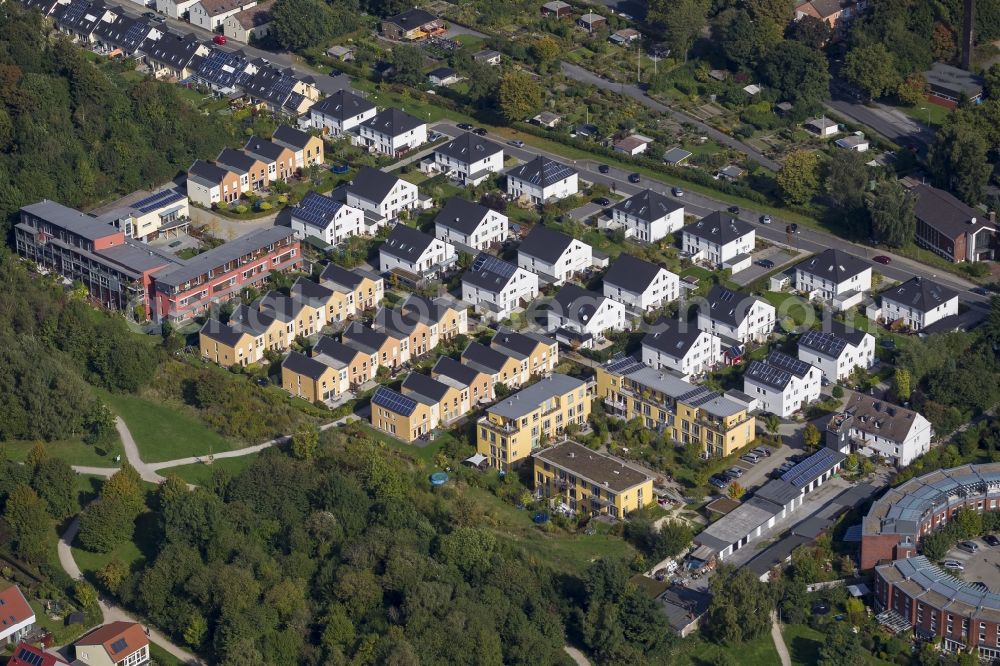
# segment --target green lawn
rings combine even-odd
[[[234,476],[240,472],[256,458],[256,454],[216,460],[210,465],[199,463],[160,470],[163,476],[176,475],[189,483],[197,485],[204,485],[209,482],[214,470],[222,468]]]
[[[704,640],[697,634],[682,641],[675,658],[670,662],[676,666],[703,666],[715,663],[726,655],[730,658],[726,663],[732,662],[741,666],[773,666],[781,663],[769,631],[756,640],[732,646],[723,646]]]
[[[161,402],[157,403],[133,396],[101,392],[101,397],[108,402],[114,412],[124,419],[139,448],[142,459],[147,462],[158,462],[239,448],[239,444],[226,439],[203,424],[195,416],[184,413],[180,407]]]
[[[150,643],[149,646],[150,655],[156,662],[158,666],[182,666],[183,662],[172,655],[154,643]]]
[[[134,568],[147,559],[154,557],[156,553],[155,549],[161,538],[159,534],[160,530],[159,520],[156,514],[152,512],[146,512],[137,519],[135,528],[131,539],[120,545],[108,553],[93,553],[81,547],[78,540],[73,543],[72,548],[73,557],[85,576],[90,578],[111,560],[117,559]]]
[[[784,625],[782,629],[783,637],[791,656],[793,665],[807,666],[817,663],[819,658],[819,649],[824,639],[822,633],[805,625],[794,624],[792,625]]]
[[[99,467],[114,467],[118,465],[113,462],[113,457],[122,451],[116,437],[116,442],[105,450],[86,444],[79,440],[62,440],[44,443],[50,456],[60,458],[72,465],[77,465]],[[0,444],[5,449],[9,459],[23,462],[35,441],[9,441]]]
[[[773,305],[777,309],[776,319],[780,322],[787,318],[791,319],[795,326],[809,325],[815,322],[815,307],[796,293],[786,292],[769,292],[763,293],[763,298]]]
[[[373,428],[369,424],[362,423],[361,427],[369,437],[390,447],[401,451],[427,466],[433,466],[433,461],[436,454],[441,448],[447,439],[453,436],[449,433],[444,433],[429,442],[421,442],[425,446],[417,446],[394,438]]]
[[[916,106],[897,105],[895,108],[923,124],[927,124],[928,120],[932,126],[938,126],[943,125],[951,114],[951,110],[945,107],[927,102]]]

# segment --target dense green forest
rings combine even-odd
[[[73,207],[87,207],[110,197],[166,182],[197,159],[215,154],[226,142],[229,129],[215,116],[204,116],[182,98],[176,85],[138,78],[127,64],[105,63],[98,67],[89,59],[91,54],[52,32],[39,12],[21,10],[16,2],[0,5],[0,215],[4,224],[24,204],[47,197]]]

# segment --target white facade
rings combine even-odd
[[[596,339],[603,339],[603,332],[610,330],[620,331],[625,329],[625,309],[622,304],[594,293],[593,298],[600,301],[596,306],[592,315],[584,321],[569,317],[567,313],[552,309],[547,311],[547,332],[553,332],[560,328],[564,327],[582,334],[591,334]]]
[[[213,204],[219,203],[222,199],[222,187],[219,183],[210,184],[206,181],[202,181],[189,176],[186,181],[186,186],[188,199],[196,204],[206,208],[211,208]]]
[[[658,242],[669,234],[673,233],[682,228],[684,224],[684,208],[679,208],[664,215],[654,220],[647,220],[616,207],[612,209],[612,220],[625,228],[627,237],[644,242]]]
[[[603,295],[621,303],[629,309],[648,312],[662,307],[679,298],[679,278],[676,274],[661,268],[651,283],[640,293],[605,280],[603,284]]]
[[[507,194],[516,199],[523,197],[528,198],[532,203],[539,204],[552,200],[559,200],[574,195],[578,193],[578,174],[574,171],[565,178],[551,184],[542,186],[508,175],[507,180]]]
[[[362,210],[345,204],[341,206],[327,223],[321,226],[297,216],[292,208],[291,221],[291,227],[296,233],[296,238],[303,239],[308,236],[314,236],[323,240],[330,245],[337,245],[350,237],[363,234],[364,224],[364,214]]]
[[[880,432],[882,428],[875,428],[873,423],[858,424],[856,420],[848,433],[852,438],[859,441],[863,441],[866,446],[874,450],[899,468],[907,466],[916,458],[929,450],[934,433],[930,422],[919,413],[914,413],[913,420],[904,440],[898,441],[886,436]]]
[[[642,345],[642,362],[651,367],[659,370],[666,369],[677,373],[686,381],[693,377],[707,372],[721,361],[721,341],[719,337],[700,331],[697,338],[693,344],[684,351],[682,355],[669,354],[644,341]]]
[[[747,308],[746,315],[735,324],[719,319],[706,312],[707,308],[699,308],[697,323],[698,329],[744,344],[751,341],[760,342],[766,339],[773,330],[775,325],[776,311],[772,305],[763,300],[754,298],[752,304]]]
[[[889,322],[903,320],[907,327],[913,330],[918,331],[946,317],[958,314],[958,298],[956,294],[951,298],[942,302],[931,309],[926,311],[891,299],[885,296],[881,297],[881,309],[883,321]]]
[[[829,382],[834,383],[846,379],[853,371],[856,366],[868,370],[875,362],[875,337],[866,333],[861,339],[856,347],[848,341],[838,355],[799,345],[798,350],[798,359],[820,368],[824,378]]]
[[[346,194],[346,203],[350,206],[374,213],[387,220],[395,219],[402,211],[416,208],[418,204],[418,190],[417,186],[402,179],[398,179],[389,194],[380,201],[374,201],[366,197],[352,188],[348,188]]]
[[[312,128],[322,130],[332,136],[339,136],[357,127],[377,114],[377,109],[373,107],[363,110],[356,114],[341,118],[325,113],[314,105],[310,110],[309,123]]]
[[[759,407],[764,411],[770,412],[782,418],[787,418],[806,405],[819,399],[821,390],[821,383],[822,373],[820,369],[811,365],[806,375],[802,379],[792,374],[790,380],[784,387],[779,389],[744,375],[744,385],[743,392],[757,399]]]
[[[482,181],[491,173],[498,173],[504,168],[504,154],[501,149],[492,154],[484,156],[476,160],[468,160],[450,155],[446,155],[439,151],[435,151],[433,155],[433,164],[435,169],[466,184],[475,185]]]
[[[189,8],[189,20],[192,25],[196,25],[207,30],[215,31],[218,27],[222,26],[226,18],[256,5],[256,0],[250,0],[233,5],[224,11],[211,15],[201,0],[198,1]]]
[[[457,259],[456,249],[452,244],[433,238],[432,241],[418,257],[410,261],[401,258],[387,252],[384,248],[380,250],[379,263],[380,272],[385,273],[393,269],[398,268],[417,275],[423,275],[435,272],[441,268],[455,263]]]
[[[518,265],[522,268],[535,273],[541,272],[556,278],[556,285],[562,284],[575,273],[584,271],[592,265],[593,258],[591,246],[577,239],[573,239],[571,243],[554,263],[549,263],[543,260],[527,254],[522,251],[518,251]]]
[[[387,134],[368,125],[361,124],[357,126],[358,135],[354,143],[387,155],[394,156],[401,151],[415,148],[427,142],[427,124],[422,124],[396,135]]]
[[[800,267],[795,268],[795,287],[797,291],[807,294],[825,301],[831,301],[837,297],[852,291],[862,293],[870,291],[872,268],[868,267],[859,273],[839,282],[808,272]]]
[[[454,243],[460,243],[478,250],[487,250],[494,244],[501,243],[508,235],[508,217],[489,208],[489,211],[471,234],[463,233],[457,229],[445,225],[440,222],[435,223],[435,236],[442,240]]]
[[[462,301],[472,305],[487,318],[500,321],[509,317],[522,301],[531,301],[538,296],[538,276],[522,268],[518,268],[505,284],[499,285],[497,289],[490,289],[463,279],[462,286]]]
[[[755,245],[755,230],[752,229],[743,235],[724,243],[717,243],[692,233],[685,229],[682,233],[682,247],[683,251],[690,254],[695,261],[707,261],[718,267],[739,255],[752,253]]]
[[[197,0],[156,0],[156,11],[176,19],[181,19],[185,13],[189,11],[192,6],[196,4]]]

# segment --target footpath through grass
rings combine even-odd
[[[209,483],[215,470],[223,470],[232,475],[237,475],[251,463],[259,454],[251,454],[234,458],[217,459],[211,464],[197,463],[160,470],[160,474],[164,476],[176,475],[188,483],[204,486]]]

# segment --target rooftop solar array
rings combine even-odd
[[[821,448],[815,453],[793,467],[782,475],[781,479],[800,488],[804,487],[827,471],[833,468],[835,464],[845,458],[844,454],[830,448]]]
[[[227,52],[217,49],[213,49],[204,57],[197,70],[198,76],[214,84],[225,87],[231,87],[240,83],[240,79],[244,76],[248,61],[240,54]]]
[[[559,182],[570,177],[576,173],[572,168],[544,157],[539,157],[518,167],[511,172],[514,177],[537,186],[545,186]]]
[[[111,643],[111,648],[112,652],[116,654],[127,648],[127,642],[125,638],[121,638]]]
[[[22,647],[17,653],[16,658],[31,666],[40,666],[43,662],[43,657],[33,652],[26,648]]]
[[[147,197],[135,203],[131,207],[145,214],[180,201],[186,198],[184,194],[175,189],[166,189]]]
[[[608,372],[623,375],[627,375],[646,366],[632,356],[621,356],[611,360],[605,367]]]
[[[475,260],[472,266],[472,272],[486,272],[494,274],[503,279],[510,278],[517,270],[517,266],[491,255],[482,252]]]
[[[756,361],[752,361],[744,373],[744,377],[777,389],[782,389],[787,386],[791,378],[791,374],[782,368],[764,362]]]
[[[812,366],[809,364],[796,358],[777,351],[772,351],[767,358],[767,363],[774,366],[781,368],[799,377],[804,377],[809,371]]]
[[[847,346],[847,341],[831,333],[813,330],[804,333],[799,342],[800,345],[837,359]]]
[[[343,204],[318,193],[310,192],[302,200],[299,205],[291,209],[291,216],[317,227],[326,227]]]
[[[414,400],[384,386],[380,386],[372,397],[372,403],[393,412],[407,416],[413,413],[417,404]]]

